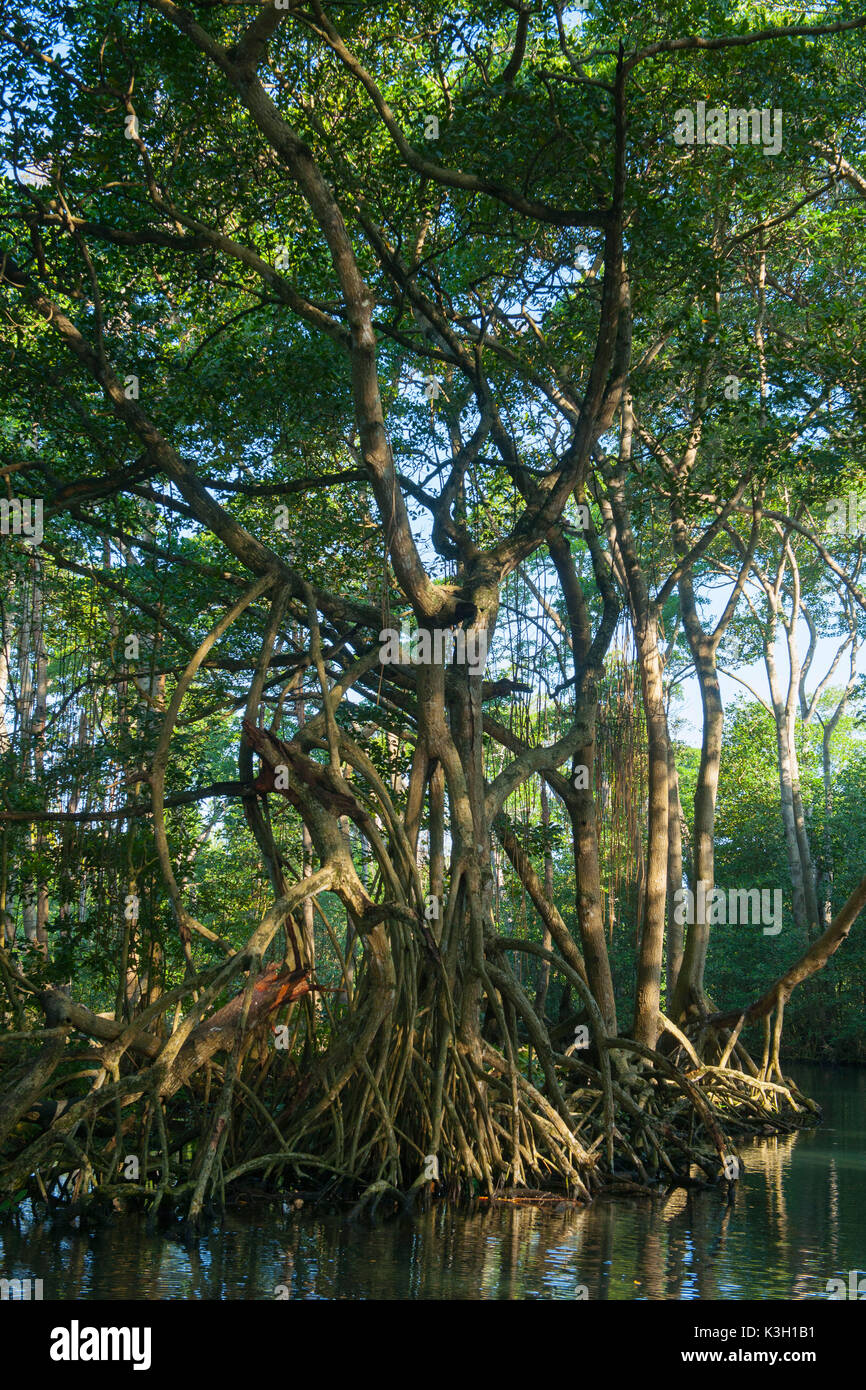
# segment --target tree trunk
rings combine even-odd
[[[540,1018],[544,1018],[550,975],[550,965],[548,960],[542,958],[539,963],[534,1006]],[[553,857],[549,843],[546,838],[544,856],[544,892],[549,902],[554,903],[554,868]],[[550,822],[550,809],[546,782],[542,780],[540,786],[540,800],[541,824],[546,837],[549,832]],[[545,950],[551,951],[552,939],[548,925],[543,923],[542,944]]]
[[[707,896],[715,886],[714,867],[715,814],[720,770],[724,715],[716,663],[716,644],[700,630],[690,574],[682,574],[679,587],[684,624],[700,687],[702,704],[702,741],[694,804],[693,854],[693,901],[699,902],[699,884],[704,884],[704,892]],[[702,1007],[704,974],[709,937],[709,923],[698,919],[706,913],[695,911],[695,921],[688,926],[682,963],[673,997],[673,1019],[681,1019],[691,1006]]]
[[[667,893],[667,938],[665,970],[667,1011],[670,1016],[673,1012],[673,1004],[683,957],[684,937],[683,925],[675,919],[674,906],[674,893],[682,886],[683,878],[682,834],[682,810],[680,801],[678,775],[673,745],[669,744],[669,839]]]

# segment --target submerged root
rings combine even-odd
[[[387,1182],[382,1181],[373,1184],[367,1188],[349,1213],[348,1221],[355,1222],[365,1219],[371,1224],[375,1223],[379,1210],[383,1203],[389,1199],[394,1206],[396,1212],[411,1212],[409,1196]]]

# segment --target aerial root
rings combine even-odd
[[[392,1214],[411,1214],[434,1197],[463,1200],[509,1191],[550,1192],[588,1203],[605,1190],[655,1192],[671,1186],[730,1182],[734,1135],[785,1133],[816,1122],[821,1110],[791,1083],[766,1079],[732,1038],[713,1038],[705,1027],[697,1044],[671,1026],[675,1046],[665,1053],[627,1038],[598,1038],[591,1053],[558,1053],[535,1028],[530,1059],[514,1011],[499,1010],[507,1036],[502,1048],[484,1040],[476,1053],[462,1046],[447,1000],[430,989],[425,1001],[406,994],[388,1017],[360,1018],[351,1045],[319,1056],[302,1076],[295,1061],[280,1068],[258,1051],[252,1031],[221,1066],[214,1053],[184,1073],[182,1089],[170,1090],[161,1079],[161,1055],[126,1052],[105,1083],[81,1095],[80,1057],[69,1047],[38,1093],[11,1099],[39,1117],[13,1126],[0,1159],[0,1195],[25,1193],[41,1205],[86,1216],[144,1206],[152,1222],[187,1218],[186,1238],[195,1239],[204,1216],[232,1195],[328,1194],[325,1200],[351,1204],[351,1220],[372,1222]],[[243,1030],[251,997],[250,982],[232,1004]],[[125,1170],[130,1154],[138,1155],[140,1173]],[[280,980],[253,972],[268,990]],[[198,1033],[203,1040],[221,1010]],[[19,1068],[8,1088],[22,1087]],[[514,996],[528,1018],[531,1006]]]

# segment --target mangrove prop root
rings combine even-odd
[[[36,1057],[20,1035],[7,1044],[18,1061],[0,1098],[8,1129],[0,1157],[0,1195],[28,1195],[85,1213],[89,1204],[126,1209],[142,1205],[154,1221],[163,1208],[198,1224],[207,1208],[253,1183],[273,1194],[321,1189],[351,1204],[355,1220],[410,1213],[436,1193],[495,1194],[505,1189],[553,1190],[587,1203],[603,1188],[653,1190],[664,1184],[723,1181],[734,1146],[729,1136],[791,1130],[815,1121],[819,1109],[791,1085],[732,1067],[733,1047],[707,1048],[714,1061],[701,1063],[691,1043],[679,1062],[629,1038],[605,1038],[593,1053],[565,1055],[546,1042],[544,1058],[527,1064],[524,1042],[529,1021],[535,1051],[547,1036],[524,994],[512,995],[511,978],[494,968],[490,989],[501,987],[507,1007],[496,1010],[509,1035],[503,1047],[486,1041],[479,1056],[469,1056],[451,1029],[452,1012],[437,999],[444,982],[430,972],[420,990],[399,988],[391,1011],[358,1012],[354,1042],[315,1059],[316,1079],[299,1071],[300,1043],[293,1057],[251,1044],[273,1033],[269,1020],[313,988],[307,971],[270,968],[250,976],[239,992],[195,1025],[180,1048],[170,1048],[171,1036],[151,1034],[160,1046],[130,1048],[98,1086],[75,1062],[76,1050],[59,1039],[34,1038]],[[614,1072],[598,1060],[610,1051],[623,1059]]]

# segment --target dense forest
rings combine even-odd
[[[4,5],[0,58],[0,914],[0,1202],[145,1209],[190,1222],[246,1187],[329,1192],[361,1214],[506,1188],[553,1188],[587,1200],[602,1189],[735,1181],[738,1137],[814,1124],[819,1108],[784,1075],[785,1059],[862,1062],[866,1053],[866,882],[864,322],[866,318],[866,20],[855,6],[476,0],[454,7],[296,0],[94,0],[85,6]]]

